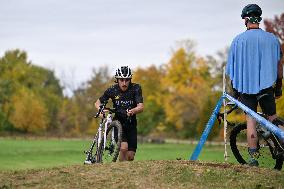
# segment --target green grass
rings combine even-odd
[[[57,166],[64,165],[68,165],[77,164],[81,162],[84,156],[83,151],[87,144],[87,141],[77,140],[27,140],[17,139],[19,140],[11,139],[0,139],[0,169],[23,169],[40,168]]]
[[[0,170],[34,169],[69,165],[82,164],[85,158],[83,151],[88,149],[90,144],[89,140],[43,139],[30,139],[26,140],[22,139],[14,139],[0,138]],[[184,144],[145,144],[138,144],[138,148],[135,159],[136,161],[147,160],[174,160],[178,159],[187,160],[192,153],[196,145]],[[206,161],[224,162],[223,154],[224,154],[223,146],[215,146],[205,145],[200,155],[199,160]],[[230,158],[230,162],[235,162],[234,158]]]
[[[196,146],[197,145],[187,144],[140,144],[136,155],[136,160],[173,160],[180,159],[185,160],[189,159]],[[205,145],[199,157],[199,160],[204,161],[209,161],[224,162],[224,147],[222,146]],[[231,160],[229,161],[233,162],[237,161]]]

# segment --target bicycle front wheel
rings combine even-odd
[[[122,127],[119,121],[116,120],[112,122],[111,123],[108,127],[106,133],[106,141],[103,139],[99,147],[99,162],[115,162],[117,161],[120,149],[120,147],[122,139]]]
[[[230,143],[231,149],[235,157],[240,164],[247,164],[247,162],[250,157],[249,152],[248,154],[247,137],[247,125],[245,124],[240,124],[236,126],[235,126],[230,135]],[[266,139],[260,134],[258,132],[258,147],[260,156],[257,160],[259,164],[259,167],[263,167],[272,168],[276,169],[281,170],[283,162],[283,160],[279,159],[275,159],[275,157],[273,154],[273,150],[275,146],[273,139],[270,138]]]

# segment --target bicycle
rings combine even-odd
[[[93,117],[98,118],[100,114],[103,114],[103,118],[102,116],[97,132],[94,137],[92,141],[91,145],[88,151],[84,151],[87,156],[86,155],[86,159],[83,164],[101,163],[106,162],[116,162],[119,154],[121,142],[122,140],[122,127],[119,121],[115,120],[113,120],[113,114],[116,113],[116,109],[106,108],[106,106],[107,102],[104,102],[100,107],[98,113]],[[107,116],[104,110],[108,110]]]
[[[259,153],[258,162],[260,167],[267,167],[276,169],[281,171],[282,167],[284,158],[284,143],[282,143],[276,135],[269,131],[264,127],[257,123],[256,128],[258,138],[258,142],[257,147]],[[247,127],[246,123],[233,123],[227,120],[226,119],[228,127],[231,127],[232,129],[230,133],[230,140],[229,138],[231,150],[237,161],[241,164],[247,164],[247,160],[248,160],[250,156],[248,152],[247,141]],[[223,120],[224,122],[224,113],[219,113],[218,118],[219,124]],[[231,113],[238,108],[235,104],[233,107],[227,111],[227,115]],[[268,120],[268,116],[260,112],[257,112],[258,114]],[[284,121],[280,118],[276,118],[283,124],[280,125],[284,125]]]

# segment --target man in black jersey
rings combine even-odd
[[[112,98],[113,106],[117,111],[114,118],[120,122],[122,126],[122,141],[120,151],[120,161],[133,161],[137,147],[137,125],[136,114],[141,113],[144,107],[143,104],[142,90],[140,85],[135,83],[131,83],[132,76],[131,69],[127,66],[122,66],[117,69],[115,75],[116,83],[107,89],[101,97],[96,101],[95,105],[98,110],[102,103]]]

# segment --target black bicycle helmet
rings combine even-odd
[[[262,11],[260,7],[256,4],[249,4],[243,8],[241,16],[243,20],[246,17],[260,17],[262,15]]]
[[[132,73],[131,69],[127,66],[123,66],[119,67],[116,71],[115,76],[116,79],[131,79],[132,77]]]

